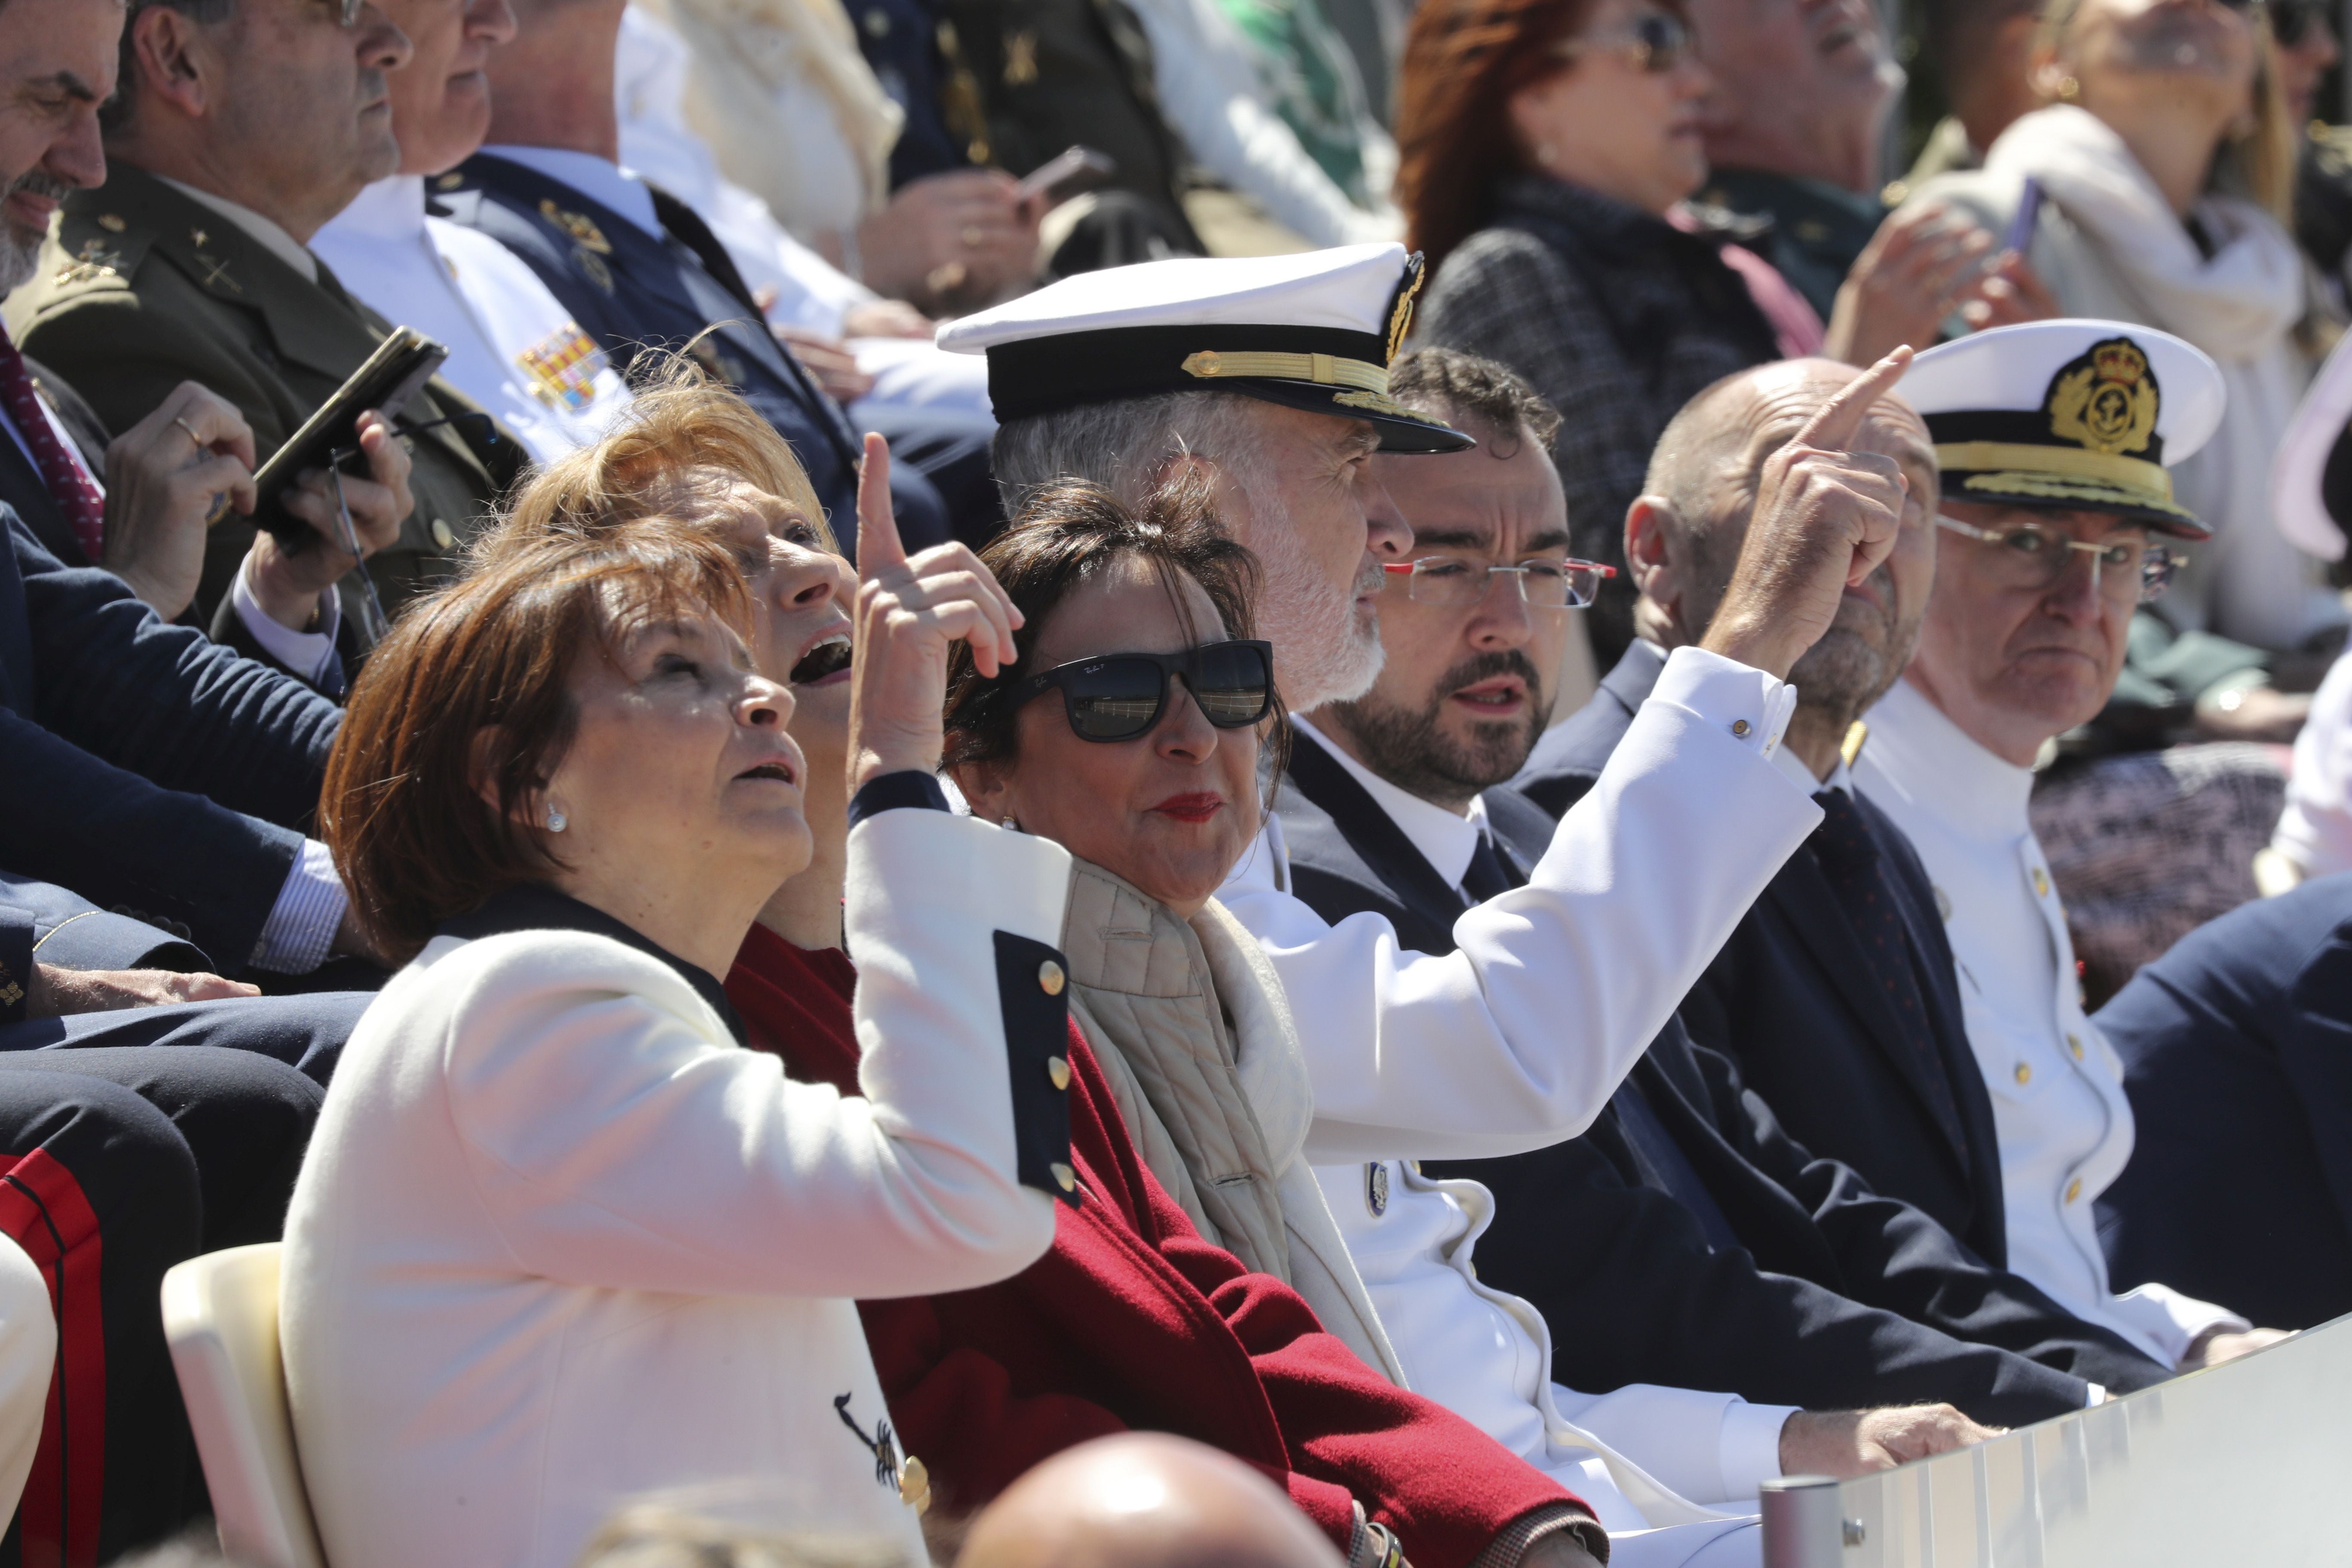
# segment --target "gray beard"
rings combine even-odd
[[[45,231],[26,229],[12,221],[0,220],[0,297],[31,280],[38,271],[40,249],[47,237]],[[37,168],[28,170],[0,190],[0,200],[26,190],[60,201],[75,188]]]

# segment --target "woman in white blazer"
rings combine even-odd
[[[347,1047],[289,1212],[280,1310],[299,1456],[329,1558],[340,1568],[569,1564],[605,1515],[635,1495],[742,1479],[784,1502],[787,1526],[876,1537],[920,1562],[921,1467],[897,1448],[852,1300],[952,1290],[1008,1278],[1042,1254],[1054,1234],[1051,1163],[1067,1159],[1067,1109],[1037,1085],[1064,1038],[1058,988],[1041,997],[1069,871],[1063,850],[948,814],[935,781],[947,647],[967,637],[992,668],[1013,647],[1010,603],[960,545],[903,559],[887,507],[887,451],[867,438],[845,924],[862,972],[856,1006],[864,1099],[785,1079],[776,1058],[747,1050],[719,982],[761,906],[809,857],[802,755],[783,730],[793,698],[753,672],[743,636],[752,616],[736,562],[701,533],[656,519],[593,538],[548,534],[490,555],[471,577],[416,606],[369,662],[331,765],[321,816],[358,915],[387,950],[412,952]]]

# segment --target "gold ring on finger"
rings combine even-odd
[[[208,450],[207,445],[194,428],[184,417],[174,416],[173,422],[187,435],[199,454]]]
[[[985,234],[982,228],[976,225],[966,225],[961,231],[961,240],[965,248],[978,248],[985,240]]]

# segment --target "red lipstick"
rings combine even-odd
[[[1172,795],[1151,807],[1152,811],[1189,824],[1204,823],[1225,805],[1222,795],[1207,792],[1194,792]]]

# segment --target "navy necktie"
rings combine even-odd
[[[1464,875],[1462,886],[1473,904],[1481,903],[1522,884],[1523,879],[1516,875],[1495,844],[1490,830],[1482,825],[1470,863]]]
[[[1871,980],[1881,987],[1898,1026],[1900,1037],[1891,1045],[1915,1060],[1930,1111],[1958,1148],[1967,1148],[1958,1105],[1928,1016],[1909,938],[1897,908],[1879,846],[1855,802],[1845,790],[1829,788],[1813,796],[1826,815],[1811,841],[1814,854],[1871,967]]]

